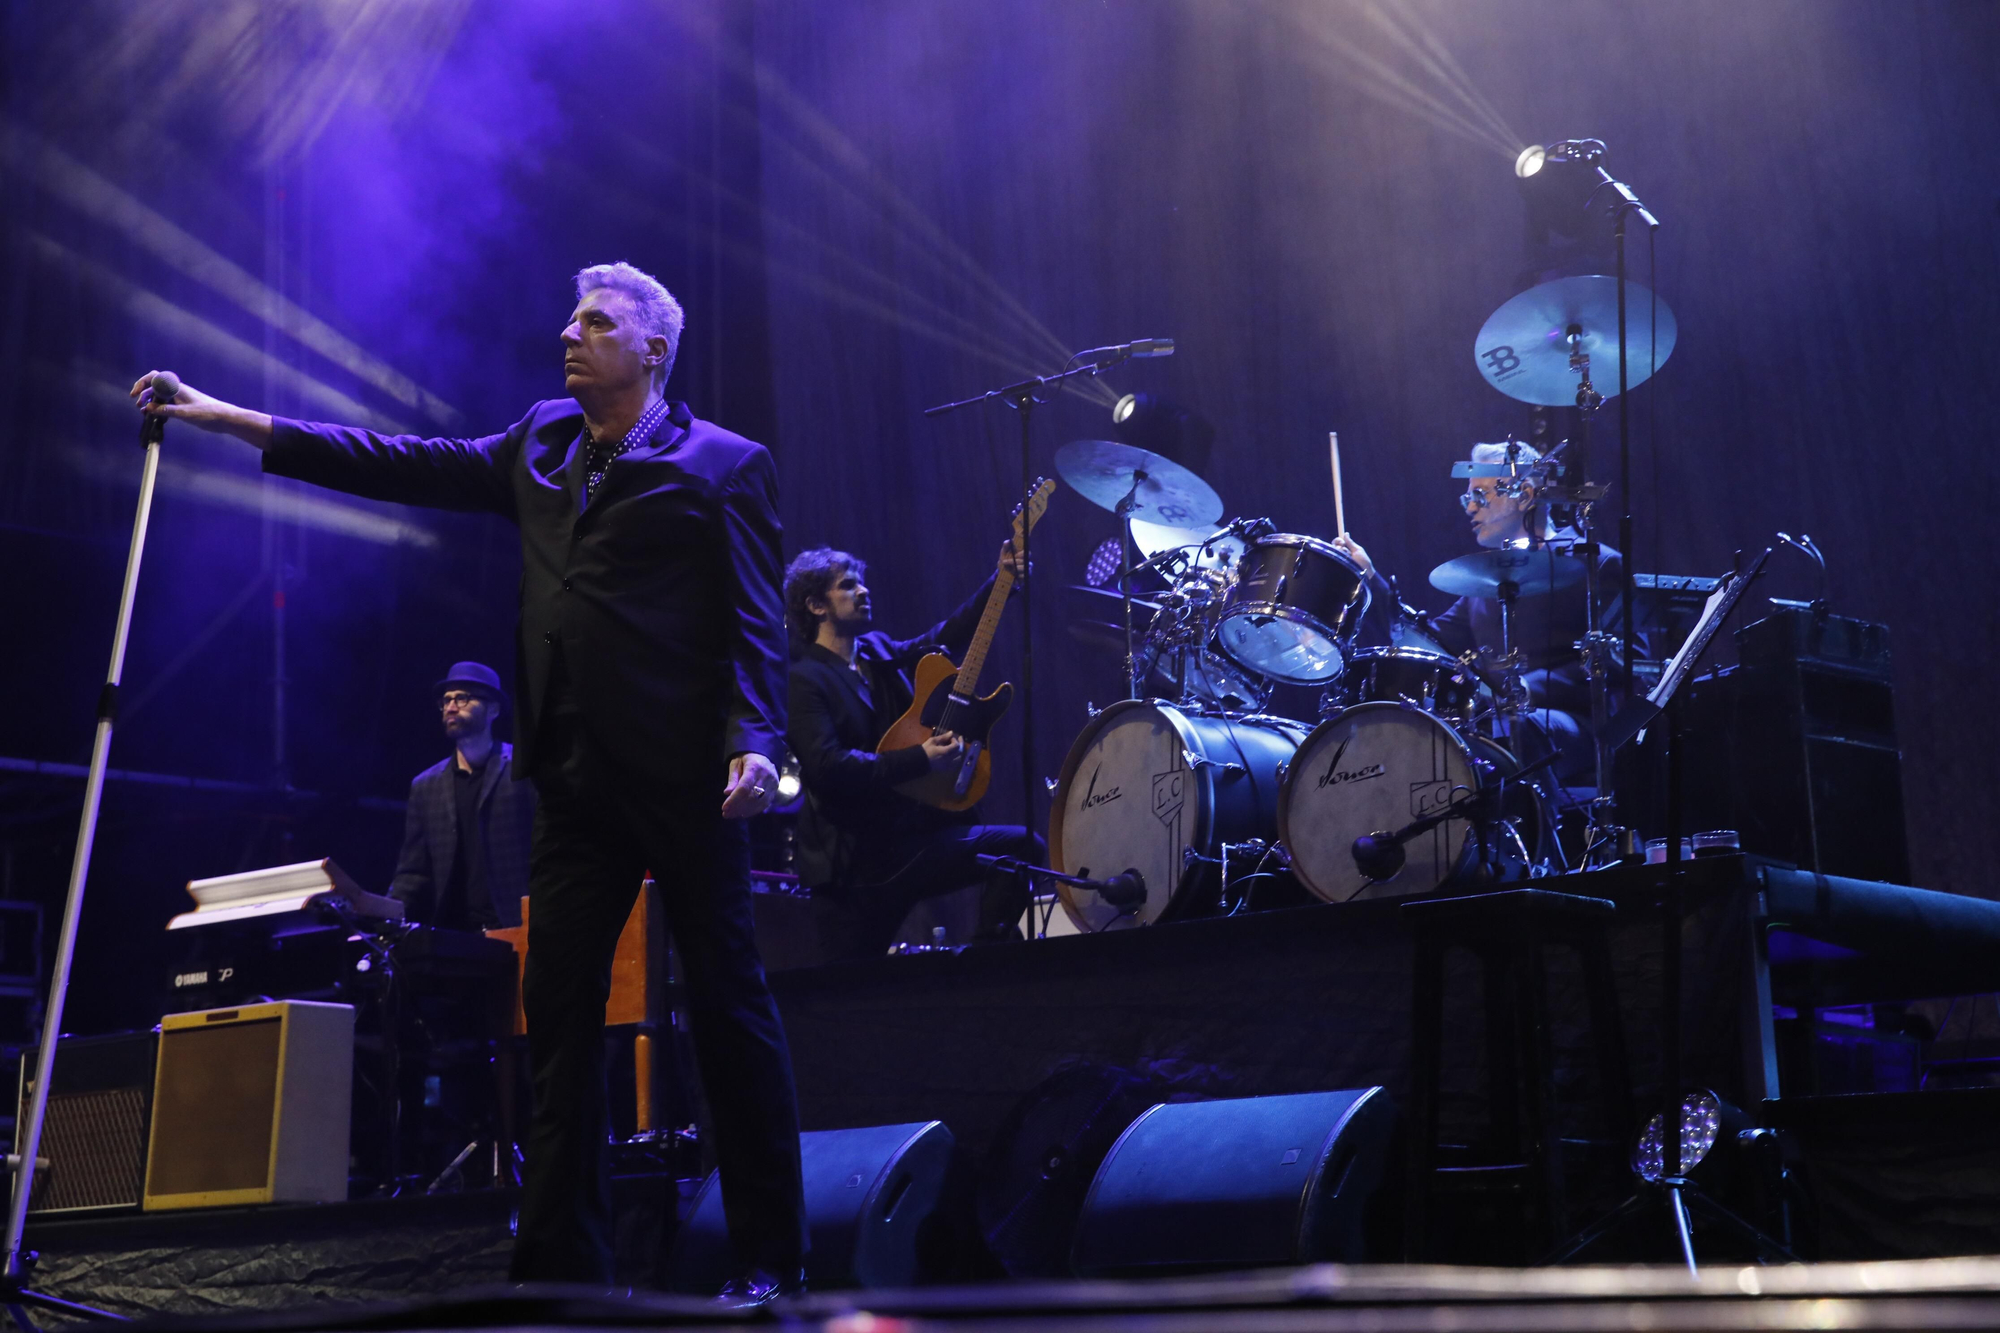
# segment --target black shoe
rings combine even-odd
[[[806,1288],[803,1272],[798,1272],[788,1282],[762,1269],[752,1269],[729,1280],[714,1299],[716,1305],[730,1309],[755,1309],[769,1304],[775,1300],[803,1295]]]

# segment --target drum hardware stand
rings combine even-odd
[[[1099,359],[1067,368],[1053,375],[1034,377],[996,388],[975,396],[926,408],[921,415],[930,418],[994,400],[1018,411],[1020,425],[1021,503],[1029,502],[1034,484],[1031,423],[1034,408],[1049,401],[1044,391],[1079,376],[1095,376],[1135,355],[1129,345]],[[1035,828],[1035,722],[1033,678],[1032,593],[1034,583],[1030,557],[1031,525],[1024,525],[1019,553],[1022,571],[1016,580],[1021,592],[1023,633],[1020,689],[1023,726],[1021,754],[1025,827]],[[1125,591],[1127,602],[1128,669],[1129,673],[1129,585]],[[1129,567],[1129,553],[1121,561]],[[1129,522],[1125,538],[1129,544]]]
[[[1137,700],[1142,696],[1135,651],[1132,594],[1134,572],[1132,560],[1133,544],[1131,515],[1135,507],[1139,488],[1149,477],[1143,469],[1134,469],[1134,482],[1126,496],[1119,501],[1115,511],[1120,523],[1121,576],[1120,583],[1125,645],[1125,670],[1128,699]]]

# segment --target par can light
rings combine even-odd
[[[1515,161],[1514,167],[1517,177],[1524,179],[1531,177],[1541,170],[1546,160],[1547,150],[1543,145],[1529,145],[1521,150]]]
[[[1721,1132],[1724,1116],[1723,1104],[1716,1094],[1706,1089],[1688,1092],[1678,1107],[1679,1175],[1684,1177],[1694,1171],[1712,1150]],[[1666,1176],[1665,1151],[1665,1116],[1657,1113],[1647,1121],[1634,1147],[1632,1166],[1641,1179],[1655,1183]]]

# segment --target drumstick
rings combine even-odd
[[[1344,538],[1347,534],[1347,528],[1344,517],[1344,505],[1340,457],[1337,432],[1329,432],[1332,477],[1336,518],[1336,527],[1338,535]]]

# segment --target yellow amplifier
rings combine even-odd
[[[346,1199],[355,1015],[351,1005],[282,1001],[165,1016],[161,1024],[143,1202],[148,1211],[278,1202],[325,1202]]]

